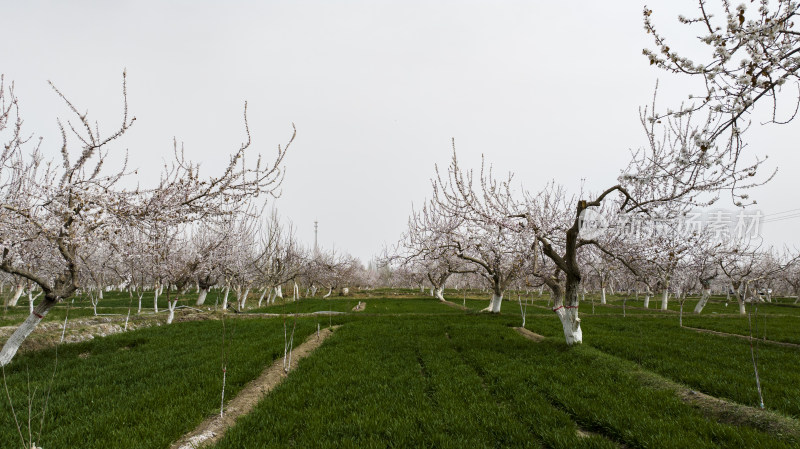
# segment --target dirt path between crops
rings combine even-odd
[[[64,331],[64,321],[48,321],[40,323],[23,343],[19,351],[20,353],[53,347],[60,344],[77,343],[128,331],[163,325],[166,320],[166,314],[131,315],[126,323],[126,315],[110,317],[105,316],[85,317],[66,320],[66,331]],[[181,322],[214,319],[218,319],[218,317],[205,313],[187,312],[176,311],[174,322]],[[19,324],[0,327],[0,341],[4,342],[20,325]],[[62,332],[64,337],[62,342]]]
[[[124,316],[122,320],[109,318],[84,318],[67,321],[65,332],[63,321],[51,321],[39,324],[21,346],[19,352],[35,351],[55,346],[62,343],[62,332],[64,336],[63,344],[82,342],[96,338],[157,325],[161,324],[152,319],[133,319],[129,320],[126,328]],[[19,325],[0,327],[0,339],[4,342],[16,329]]]
[[[660,389],[672,390],[682,401],[699,409],[707,418],[734,425],[752,427],[774,435],[777,434],[789,436],[800,441],[800,422],[782,415],[775,412],[744,405],[696,391],[651,372],[639,371],[635,373],[644,384]]]
[[[468,308],[450,301],[445,300],[443,301],[439,301],[446,305],[454,308],[467,311],[471,309]]]
[[[711,330],[707,329],[683,326],[683,328],[691,330],[702,333],[706,333],[716,335],[728,337],[734,337],[749,340],[751,337],[744,335],[729,333],[718,331]],[[785,347],[800,348],[800,344],[770,340],[758,338],[751,339],[755,342],[766,343]]]
[[[248,414],[257,404],[261,400],[288,376],[283,367],[283,359],[278,359],[270,366],[264,370],[260,376],[246,385],[237,396],[228,402],[225,407],[225,413],[223,417],[216,415],[205,420],[196,428],[171,445],[169,449],[194,449],[218,442],[239,417]],[[296,368],[298,362],[310,354],[324,342],[339,326],[335,326],[331,328],[320,330],[318,334],[314,333],[302,344],[294,349],[292,355],[293,362],[290,371]]]
[[[753,427],[771,434],[782,434],[800,440],[800,422],[775,412],[744,405],[696,391],[649,371],[637,371],[633,373],[646,385],[659,389],[666,389],[672,391],[684,402],[697,408],[708,418],[733,425]],[[546,337],[520,327],[513,328],[522,336],[536,342],[542,342]],[[709,331],[712,333],[747,338],[739,335]],[[688,328],[694,330],[707,331],[703,329]],[[800,346],[800,345],[786,344],[792,346]]]
[[[522,336],[537,343],[542,341],[547,337],[535,333],[525,328],[518,327],[513,328]]]

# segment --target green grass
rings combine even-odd
[[[750,337],[751,331],[754,338],[766,339],[776,341],[800,344],[800,317],[788,315],[771,314],[763,312],[760,306],[758,315],[753,314],[748,321],[748,315],[717,318],[712,316],[694,315],[684,316],[683,325],[746,336]]]
[[[464,311],[450,307],[431,297],[416,297],[418,298],[398,299],[365,299],[366,307],[362,313],[367,314],[450,314],[463,315]]]
[[[44,322],[64,320],[68,308],[70,318],[94,317],[94,311],[90,299],[86,295],[73,297],[69,300],[55,305],[48,313],[43,320]],[[134,296],[132,303],[127,292],[104,292],[104,299],[99,300],[97,308],[98,314],[115,315],[122,317],[126,316],[130,307],[131,316],[136,315],[138,307],[138,298]],[[4,308],[0,317],[0,326],[8,326],[20,323],[29,315],[27,296],[20,298],[17,306]],[[145,292],[142,301],[142,313],[146,315],[154,312],[153,292]],[[182,296],[178,301],[178,305],[194,306],[198,295],[193,291]],[[164,312],[167,308],[167,295],[159,295],[159,311]],[[216,291],[209,294],[204,307],[213,309]]]
[[[323,345],[319,352],[301,362],[297,371],[228,432],[216,448],[311,447],[617,447],[617,442],[633,447],[790,447],[791,441],[781,441],[755,429],[721,424],[708,419],[667,391],[653,389],[638,382],[635,365],[587,346],[568,349],[559,340],[531,343],[506,326],[506,317],[442,315],[433,317],[379,318],[351,320]],[[583,439],[576,435],[577,425],[598,435]]]
[[[708,394],[752,406],[758,406],[758,398],[750,352],[749,342],[741,339],[716,336],[679,328],[672,318],[625,318],[594,316],[583,316],[582,323],[584,334],[584,344],[636,363],[644,368]],[[759,370],[766,407],[794,417],[800,416],[800,372],[797,368],[800,357],[798,349],[762,344],[757,346]],[[542,334],[558,338],[563,334],[558,320],[537,320],[528,321],[528,328]]]
[[[652,372],[705,393],[754,407],[758,404],[748,341],[678,328],[677,301],[671,301],[669,312],[660,312],[658,298],[651,299],[651,309],[640,309],[641,301],[628,300],[623,319],[620,296],[608,294],[609,306],[590,294],[580,307],[585,344],[569,349],[546,295],[527,294],[527,328],[550,338],[541,343],[530,342],[509,328],[522,324],[516,292],[507,293],[500,315],[474,313],[488,305],[488,293],[468,291],[466,313],[413,290],[362,291],[350,297],[310,298],[254,309],[247,312],[304,313],[327,310],[348,312],[360,301],[367,303],[364,312],[298,319],[297,343],[316,329],[317,323],[344,325],[228,434],[218,448],[305,447],[615,447],[789,447],[800,442],[752,428],[718,423],[680,401],[673,392],[642,383],[641,372]],[[38,416],[34,416],[34,440],[42,447],[163,448],[219,410],[220,377],[221,321],[202,321],[147,328],[59,348],[59,367],[52,390],[42,438],[37,438]],[[251,318],[239,314],[228,320],[229,361],[227,399],[283,352],[283,319]],[[791,416],[800,417],[800,374],[797,348],[758,344],[759,368],[767,408]],[[52,372],[55,349],[21,353],[5,371],[17,414],[27,423],[28,388],[35,390],[34,413],[40,411]],[[701,316],[692,314],[695,298],[685,301],[684,324],[745,335],[749,331],[734,302],[727,307],[715,297]],[[761,337],[765,318],[767,338],[792,342],[800,341],[797,330],[800,308],[784,302],[759,305],[759,333]],[[20,448],[20,440],[7,404],[0,413],[0,448]],[[98,312],[127,314],[129,300],[126,293],[107,293]],[[70,319],[93,315],[90,302],[82,298],[70,310]],[[14,324],[28,314],[26,305],[8,310],[1,323]],[[445,298],[461,305],[464,291],[446,291]],[[62,321],[67,305],[60,304],[47,318]],[[146,312],[152,312],[152,294],[142,302]],[[210,293],[205,306],[213,308],[218,292]],[[578,427],[593,433],[588,439],[576,436]],[[191,306],[196,298],[192,293],[184,301]],[[247,303],[253,307],[258,298],[251,296]]]
[[[368,298],[362,299],[337,297],[332,299],[310,298],[305,298],[295,301],[287,301],[259,308],[249,309],[247,313],[310,313],[322,311],[350,312],[360,302],[366,303],[366,308],[359,314],[427,314],[450,313],[463,314],[463,312],[443,304],[434,298],[426,297],[380,298]]]
[[[22,420],[23,432],[27,439],[27,391],[35,391],[33,435],[36,442],[42,447],[107,448],[164,448],[210,415],[219,411],[222,375],[221,369],[222,321],[181,323],[120,334],[77,344],[63,345],[58,349],[58,371],[52,386],[42,434],[38,436],[40,413],[53,371],[55,349],[19,355],[4,371],[18,418]],[[228,363],[226,397],[231,399],[245,383],[254,378],[275,359],[283,355],[283,323],[276,319],[227,320]],[[0,448],[18,448],[22,444],[5,399],[0,415]],[[295,341],[302,342],[316,327],[316,320],[298,320]]]
[[[276,313],[280,314],[289,313],[311,313],[321,311],[326,311],[349,312],[360,301],[353,299],[338,299],[305,298],[295,301],[285,300],[275,304],[267,306],[257,307],[257,297],[253,304],[254,308],[246,311],[249,313]]]

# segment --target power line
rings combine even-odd
[[[800,208],[796,208],[798,209],[793,209],[781,212],[776,213],[768,214],[763,215],[764,218],[769,217],[791,213],[800,212]]]
[[[776,217],[771,219],[761,221],[763,222],[761,223],[766,223],[775,222],[793,219],[800,218],[800,213],[796,213],[794,214],[780,217]]]

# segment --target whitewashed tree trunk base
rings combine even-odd
[[[704,289],[701,297],[694,309],[694,313],[697,314],[701,313],[702,311],[706,305],[711,293],[710,289]]]
[[[209,291],[207,288],[201,288],[198,294],[198,298],[196,302],[196,306],[200,306],[204,305],[207,295]]]
[[[501,309],[503,294],[497,295],[499,294],[494,293],[488,307],[482,310],[482,312],[496,313],[500,313]]]
[[[558,306],[554,311],[561,321],[564,334],[567,345],[579,344],[582,343],[582,331],[580,325],[580,319],[578,316],[578,310],[577,306]]]
[[[16,306],[18,302],[18,300],[21,296],[23,293],[24,289],[23,285],[17,285],[15,292],[13,296],[9,301],[8,304],[10,306]]]
[[[31,313],[26,319],[15,331],[8,339],[0,352],[0,366],[5,366],[12,360],[21,345],[47,313],[46,311],[40,314]]]
[[[168,302],[168,309],[169,311],[167,319],[166,324],[170,324],[173,322],[174,318],[174,314],[175,308],[177,304],[177,300],[173,301]]]
[[[226,285],[224,292],[223,298],[222,309],[224,311],[226,311],[228,306],[228,300],[230,291],[230,287]]]

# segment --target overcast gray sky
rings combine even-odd
[[[189,157],[203,162],[203,169],[210,175],[243,140],[242,104],[249,101],[249,118],[255,146],[268,155],[289,138],[293,121],[299,133],[287,161],[288,171],[281,198],[272,204],[296,225],[300,239],[313,242],[313,221],[320,220],[320,245],[346,250],[366,261],[385,243],[398,239],[412,206],[428,197],[435,164],[448,165],[451,137],[455,137],[461,164],[477,167],[483,153],[499,172],[514,171],[518,182],[535,191],[552,179],[577,192],[583,179],[590,190],[611,186],[628,159],[628,150],[643,143],[637,109],[650,101],[656,80],[661,79],[660,104],[677,105],[697,86],[696,81],[673,78],[649,66],[641,48],[652,47],[641,21],[643,2],[427,1],[135,1],[31,1],[7,2],[3,5],[0,73],[15,81],[27,131],[44,136],[49,153],[58,152],[55,117],[67,114],[45,81],[49,79],[108,130],[119,123],[121,72],[127,67],[130,109],[138,121],[118,149],[130,149],[131,164],[156,177],[162,160],[169,160],[173,136],[184,142]],[[768,166],[781,168],[773,182],[753,193],[766,215],[800,208],[796,138],[799,122],[788,125],[757,127],[748,138],[753,154],[770,155]],[[675,44],[696,47],[687,28],[677,25],[677,13],[694,14],[695,0],[652,0],[647,3]],[[769,242],[800,246],[797,229],[800,217],[767,223],[762,231]]]

